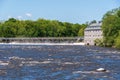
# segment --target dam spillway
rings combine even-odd
[[[35,38],[0,38],[0,42],[3,43],[10,43],[14,42],[23,43],[72,43],[79,42],[83,42],[84,38],[82,37],[39,37]]]

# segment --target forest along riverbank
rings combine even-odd
[[[56,79],[61,80],[89,80],[94,79],[113,80],[118,80],[120,77],[120,63],[120,51],[115,49],[91,46],[70,45],[69,45],[0,45],[0,79],[11,80],[20,80],[18,79],[26,80],[52,80]],[[103,68],[107,70],[106,72],[99,72],[95,70],[100,68]]]

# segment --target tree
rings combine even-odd
[[[9,19],[3,23],[0,23],[0,37],[71,37],[78,36],[78,33],[80,29],[82,29],[82,25],[84,27],[83,25],[70,23],[68,22],[62,22],[55,20],[53,20],[39,19],[35,21],[29,20],[19,20],[12,18]],[[83,34],[83,29],[81,32],[81,34]]]
[[[82,24],[80,30],[79,28],[78,36],[84,36],[84,31],[87,26],[87,24]]]
[[[90,24],[97,23],[97,22],[98,21],[94,20],[90,22]]]
[[[115,47],[120,49],[120,35],[116,38],[115,43]]]
[[[120,15],[119,17],[120,12],[120,8],[116,8],[118,9],[113,9],[112,11],[108,11],[104,16],[103,19],[102,23],[103,21],[102,25],[104,40],[104,44],[105,42],[106,46],[115,46],[116,42],[117,40],[118,42],[118,38],[116,41],[116,37],[117,39],[119,35],[120,37],[119,33],[120,27]]]
[[[94,40],[95,44],[95,45],[100,46],[104,46],[103,41],[103,39],[96,39]]]

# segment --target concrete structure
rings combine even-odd
[[[101,27],[102,23],[94,23],[90,25],[85,29],[84,34],[84,43],[87,45],[95,45],[94,40],[97,39],[102,39],[103,37]]]
[[[37,38],[33,37],[35,38],[0,38],[0,43],[72,43],[83,42],[84,38],[83,40],[83,37],[35,37]]]

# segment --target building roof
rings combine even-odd
[[[94,24],[90,24],[85,30],[100,30],[101,28],[102,23],[92,23]]]

